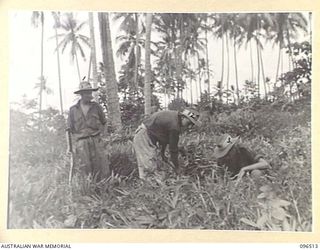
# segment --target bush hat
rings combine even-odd
[[[234,138],[233,138],[228,134],[223,134],[217,138],[216,146],[214,149],[213,156],[216,158],[221,158],[225,156],[230,150],[233,146],[239,139],[239,136]]]
[[[180,113],[188,119],[194,124],[197,126],[200,126],[201,124],[198,120],[200,116],[200,114],[197,110],[191,109],[187,109],[189,108],[185,109]]]
[[[79,94],[84,91],[96,91],[100,88],[92,88],[91,84],[90,83],[86,81],[81,81],[83,82],[80,82],[79,86],[79,90],[78,90],[73,93],[78,94]]]

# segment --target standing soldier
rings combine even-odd
[[[161,148],[161,155],[163,160],[166,161],[165,152],[166,147],[169,143],[170,160],[174,167],[176,173],[179,173],[178,152],[179,135],[183,129],[193,124],[199,126],[201,122],[197,121],[200,115],[196,110],[186,109],[182,112],[174,111],[161,111],[154,113],[143,122],[138,128],[135,133],[133,141],[133,145],[136,155],[138,163],[139,175],[140,179],[145,179],[148,171],[150,173],[154,172],[157,166],[157,149],[158,143]]]
[[[98,90],[98,88],[92,88],[89,82],[84,81],[79,84],[79,89],[73,93],[81,95],[81,99],[75,105],[70,108],[68,120],[68,129],[75,139],[76,146],[75,144],[76,161],[78,165],[75,170],[81,175],[92,176],[98,181],[104,177],[108,177],[110,172],[108,162],[103,153],[103,149],[101,137],[100,137],[103,133],[106,120],[102,107],[96,102],[92,101],[93,97],[92,92]]]

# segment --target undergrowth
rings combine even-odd
[[[180,162],[183,167],[180,176],[175,175],[170,166],[159,161],[159,168],[149,181],[143,181],[138,178],[136,160],[131,146],[132,131],[119,135],[109,135],[104,137],[105,145],[105,152],[109,159],[113,176],[97,183],[90,179],[73,178],[72,185],[68,185],[69,160],[65,153],[66,149],[64,134],[51,128],[41,132],[45,139],[39,136],[37,129],[25,126],[30,123],[29,118],[16,113],[11,121],[10,168],[10,183],[8,228],[145,228],[239,230],[312,231],[311,172],[311,143],[310,124],[305,119],[308,114],[305,110],[292,112],[265,108],[258,110],[243,109],[235,111],[228,115],[220,114],[214,117],[202,128],[182,135],[180,141]],[[272,169],[264,176],[256,180],[246,175],[239,184],[231,180],[225,175],[218,175],[221,171],[212,155],[216,136],[226,132],[232,135],[241,135],[244,144],[265,157]]]

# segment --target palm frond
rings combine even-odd
[[[81,23],[76,27],[75,26],[74,31],[75,33],[79,31],[83,28],[83,26],[87,24],[87,21],[85,21]]]

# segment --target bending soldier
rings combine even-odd
[[[179,135],[183,129],[193,124],[199,126],[200,122],[198,120],[199,114],[196,110],[186,109],[182,112],[174,111],[161,111],[154,113],[144,121],[138,128],[135,133],[133,141],[133,147],[134,147],[138,163],[139,172],[139,176],[141,179],[145,179],[147,174],[146,172],[154,172],[157,166],[157,144],[159,144],[161,148],[161,155],[163,160],[166,161],[165,152],[166,147],[169,143],[170,160],[174,167],[176,173],[179,173],[178,152]]]

